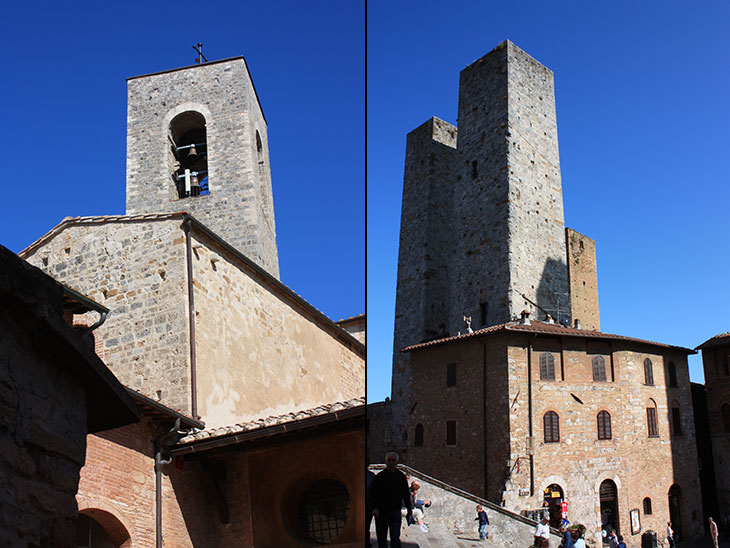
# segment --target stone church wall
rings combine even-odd
[[[81,221],[70,220],[63,230],[26,254],[24,258],[54,278],[110,309],[106,322],[94,332],[101,358],[122,383],[154,399],[161,399],[166,405],[190,413],[188,324],[185,257],[185,242],[180,220],[159,220],[143,222],[113,221],[108,218],[87,218]],[[97,315],[89,320],[96,321]]]
[[[349,335],[336,336],[299,305],[230,254],[193,233],[193,272],[196,319],[196,342],[199,412],[208,427],[221,426],[318,406],[324,403],[344,401],[362,396],[365,376],[364,355],[355,350],[356,342],[348,343]]]

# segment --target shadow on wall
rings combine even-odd
[[[557,323],[562,323],[566,325],[571,325],[571,307],[568,281],[567,266],[565,262],[561,260],[548,259],[545,264],[537,291],[537,315],[533,318],[544,322],[545,314],[550,314]]]

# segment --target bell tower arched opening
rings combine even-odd
[[[179,199],[209,194],[208,175],[208,153],[206,123],[204,116],[197,111],[187,111],[176,116],[170,123],[168,137],[170,141],[170,153],[171,175]]]

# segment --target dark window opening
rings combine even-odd
[[[668,369],[669,385],[670,387],[674,387],[678,386],[677,381],[676,367],[674,363],[675,362],[669,362]]]
[[[730,356],[728,356],[724,364],[724,372],[723,370],[724,376],[730,376]]]
[[[472,161],[471,167],[472,171],[472,178],[476,179],[478,176],[478,172],[477,161]]]
[[[647,358],[644,361],[645,385],[654,385],[653,366],[651,360]]]
[[[723,427],[723,433],[730,433],[730,404],[725,403],[721,407],[721,411]]]
[[[553,355],[549,352],[545,352],[540,355],[539,363],[540,361],[540,380],[555,380],[555,360]]]
[[[673,407],[671,411],[672,421],[672,431],[673,435],[678,436],[682,436],[682,430],[680,410],[679,407]]]
[[[604,382],[607,380],[606,373],[606,369],[605,360],[602,356],[598,355],[593,357],[592,361],[593,375],[593,380],[596,382]]]
[[[310,486],[303,494],[298,507],[299,524],[302,532],[312,541],[326,544],[334,542],[340,535],[344,529],[348,517],[350,506],[350,496],[344,484],[336,480],[329,479],[319,481]]]
[[[612,439],[611,424],[611,418],[610,414],[606,411],[602,411],[597,414],[597,418],[598,440],[608,440]]]
[[[76,540],[75,545],[79,548],[114,548],[119,545],[114,542],[102,525],[92,518],[82,514],[79,514],[75,521],[75,530]]]
[[[657,413],[655,407],[649,407],[646,409],[647,415],[647,421],[648,433],[649,437],[658,437],[657,418]]]
[[[208,175],[208,159],[207,138],[205,118],[199,112],[189,111],[176,116],[170,124],[169,135],[172,164],[171,176],[179,198],[192,197],[209,194]]]
[[[549,411],[543,416],[544,430],[544,439],[545,443],[555,443],[560,441],[559,426],[559,416],[554,411]]]
[[[651,498],[647,497],[643,499],[643,506],[644,514],[647,515],[651,515],[652,513],[652,505]]]
[[[447,363],[446,387],[452,387],[456,386],[456,369],[457,363]]]
[[[424,430],[423,425],[419,423],[420,424],[417,424],[415,428],[414,443],[415,446],[423,446],[424,434]]]
[[[258,130],[256,130],[256,134],[255,135],[256,139],[256,143],[257,153],[260,155],[262,153],[263,149],[261,138]]]
[[[480,324],[482,327],[486,327],[487,325],[488,307],[488,303],[484,302],[480,304],[480,316],[481,324]]]
[[[456,446],[456,421],[446,421],[446,446]]]

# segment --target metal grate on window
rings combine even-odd
[[[347,519],[350,507],[350,499],[348,491],[344,484],[337,480],[330,479],[319,481],[310,486],[303,494],[299,506],[299,519],[303,529],[311,540],[325,544],[334,542],[343,530]]]

